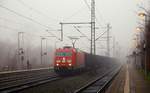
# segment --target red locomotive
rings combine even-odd
[[[69,71],[69,73],[76,72],[80,72],[84,70],[84,71],[95,70],[101,68],[105,68],[105,69],[109,68],[113,66],[113,64],[116,64],[115,59],[113,58],[108,57],[104,56],[96,55],[92,55],[88,53],[82,51],[78,49],[70,47],[66,47],[62,48],[56,49],[54,61],[54,69],[56,73],[61,74],[68,74]]]
[[[55,72],[59,73],[66,72],[64,73],[69,72],[70,72],[83,69],[85,66],[85,53],[81,51],[78,49],[70,47],[66,47],[62,48],[56,49],[54,63],[54,68]]]

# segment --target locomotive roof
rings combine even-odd
[[[84,52],[82,51],[78,48],[68,47],[70,48],[66,47],[64,48],[62,48],[56,49],[56,52],[68,52],[72,51],[77,52]]]

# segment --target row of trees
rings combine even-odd
[[[130,60],[131,58],[137,68],[140,68],[144,70],[145,72],[145,74],[150,73],[150,11],[145,11],[144,13],[141,13],[137,14],[141,17],[143,17],[144,21],[143,19],[142,25],[140,24],[139,23],[140,27],[139,25],[138,29],[136,29],[138,32],[137,38],[139,39],[135,39],[136,41],[136,46],[132,54],[132,55],[129,56]]]

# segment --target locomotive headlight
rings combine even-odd
[[[55,64],[58,66],[59,66],[59,64]]]
[[[71,63],[73,61],[71,60],[67,60],[68,63]]]
[[[72,64],[69,64],[69,66],[72,66]]]

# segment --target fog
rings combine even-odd
[[[41,36],[51,36],[55,35],[57,38],[53,37],[48,37],[47,53],[47,57],[43,59],[48,59],[45,62],[45,66],[49,66],[52,62],[55,47],[59,48],[65,45],[71,45],[71,41],[67,36],[77,36],[75,37],[83,36],[73,27],[78,25],[65,25],[63,30],[64,30],[64,42],[58,42],[57,37],[60,38],[60,22],[90,22],[90,12],[87,6],[87,2],[90,6],[90,0],[0,0],[0,60],[0,68],[11,65],[10,69],[15,69],[15,66],[21,65],[17,61],[18,36],[18,32],[24,32],[24,42],[22,45],[25,52],[24,57],[25,55],[24,65],[26,65],[26,61],[29,59],[31,64],[33,68],[39,67],[41,63],[40,58],[40,52]],[[122,57],[127,55],[130,49],[133,42],[133,36],[137,23],[136,11],[137,11],[138,0],[96,0],[96,27],[100,28],[96,30],[96,37],[100,36],[106,29],[106,24],[109,23],[111,24],[110,34],[112,38],[110,39],[110,43],[111,57],[115,52],[115,56],[122,54],[121,55]],[[90,52],[90,42],[85,38],[80,38],[75,45],[76,47],[87,52]],[[106,50],[106,41],[98,41],[96,44],[97,49],[96,50],[96,55],[105,55],[107,51]],[[84,33],[90,39],[90,30],[89,25],[80,25],[86,27],[80,29],[82,33]],[[113,40],[115,40],[115,49],[113,49]],[[44,42],[43,46],[45,49],[46,45]],[[102,37],[106,37],[106,33],[105,35]],[[146,2],[141,3],[145,4]],[[47,50],[42,50],[45,51]]]

